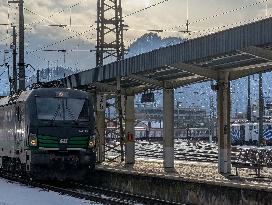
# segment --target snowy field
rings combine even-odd
[[[29,187],[15,182],[11,182],[7,180],[0,178],[0,205],[92,205],[96,204],[97,205],[97,203],[91,202],[87,200],[74,198],[69,196],[59,194],[59,193],[48,191],[38,188]]]

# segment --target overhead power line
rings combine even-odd
[[[134,15],[149,9],[165,3],[171,0],[164,0],[159,2],[158,2],[146,7],[139,10],[133,12],[123,16],[125,17],[123,18],[128,17]]]
[[[209,20],[210,19],[218,17],[222,15],[226,15],[235,12],[251,7],[256,6],[256,5],[268,2],[268,0],[264,0],[247,5],[237,8],[222,12],[223,13],[218,13],[208,17],[205,17],[189,22],[189,15],[188,0],[187,1],[187,21],[185,26],[176,26],[169,29],[142,29],[128,28],[125,30],[130,31],[134,31],[145,32],[164,33],[186,33],[190,34],[193,33],[197,33],[201,31],[191,31],[188,29],[188,26],[194,23],[197,23]],[[175,30],[173,29],[178,29],[176,28],[182,28],[182,30]],[[132,40],[128,41],[131,42],[132,42]],[[267,12],[266,10],[266,14],[267,16]],[[185,28],[186,26],[187,28]],[[208,28],[207,30],[209,30]],[[137,39],[136,37],[135,39]]]
[[[76,3],[57,12],[50,15],[47,19],[49,19],[56,15],[58,15],[66,11],[66,10],[70,10],[70,9],[75,7],[79,5],[84,1],[88,1],[87,0],[83,0],[83,1],[79,2]],[[46,19],[42,19],[42,20],[35,21],[28,25],[30,26],[44,22]]]
[[[61,40],[51,44],[47,45],[44,46],[38,49],[31,51],[28,53],[26,54],[30,54],[37,51],[45,49],[51,46],[53,46],[63,42],[69,40],[78,36],[81,36],[87,33],[88,32],[96,30],[96,28],[92,29],[91,29],[75,34],[77,35],[73,35]],[[161,1],[157,3],[141,9],[134,12],[128,14],[124,16],[125,17],[123,18],[128,17],[141,12],[154,7],[167,2],[171,0],[164,0],[162,1]],[[95,26],[95,24],[88,26],[91,28]]]
[[[59,24],[54,21],[39,14],[25,7],[23,8],[30,13],[38,16],[49,22],[53,23],[47,26],[58,27],[59,27],[64,29],[68,31],[70,31],[74,33],[78,33],[79,32],[72,30],[70,27],[69,29],[65,28],[69,25],[65,25]],[[33,24],[29,24],[26,26],[30,26]],[[32,30],[32,29],[33,28],[29,29]]]
[[[212,28],[205,29],[197,31],[194,31],[194,33],[200,33],[197,37],[210,34],[214,32],[219,32],[221,28],[222,29],[227,29],[232,28],[236,26],[252,23],[256,21],[262,20],[268,18],[272,17],[272,15],[267,15],[269,16],[259,17],[253,18],[249,20],[245,20],[237,22],[232,23],[230,24],[226,24],[221,26],[217,26]]]
[[[27,52],[27,54],[29,54],[45,49],[51,47],[49,46],[54,46],[59,44],[67,40],[69,40],[78,36],[80,36],[86,34],[86,33],[91,31],[96,30],[96,28],[92,28],[91,26],[91,29],[84,31],[68,37],[64,39],[58,41],[44,46],[39,48],[38,49]]]
[[[190,24],[195,23],[196,23],[208,20],[213,18],[220,17],[218,16],[229,14],[235,12],[251,7],[256,6],[256,5],[268,2],[268,0],[265,0],[257,2],[244,6],[234,9],[227,11],[217,14],[213,15],[209,17],[202,18],[191,22]]]
[[[218,13],[211,16],[205,17],[199,19],[193,20],[195,21],[188,22],[189,25],[209,20],[220,16],[225,15],[232,13],[248,8],[264,3],[266,3],[269,1],[267,0],[263,0],[261,1],[255,2],[251,4],[247,5],[237,8],[222,12],[223,13]],[[160,33],[165,32],[163,33],[174,32],[179,32],[183,33],[186,32],[190,33],[190,31],[186,31],[185,27],[184,25],[180,25],[178,26],[172,27],[168,29],[138,29],[128,28],[127,30],[137,31],[148,32],[153,32]],[[187,7],[187,21],[189,17],[188,14],[188,5]],[[185,30],[174,30],[178,28],[182,28]],[[158,3],[164,3],[165,1],[161,2]],[[267,16],[267,11],[266,14]],[[142,8],[141,10],[143,10]],[[191,32],[193,32],[192,30]]]
[[[68,7],[61,10],[56,13],[51,14],[48,18],[44,17],[43,17],[35,12],[30,10],[31,9],[28,9],[24,7],[25,10],[31,13],[39,16],[43,18],[43,19],[36,21],[33,22],[27,25],[28,26],[30,27],[31,26],[44,22],[46,20],[50,21],[50,17],[51,18],[56,15],[60,14],[66,11],[66,10],[70,10],[70,9],[75,7],[81,4],[82,3],[87,1],[88,0],[84,0],[80,2],[78,2]],[[0,42],[8,40],[12,36],[8,36],[0,40]],[[31,31],[34,28],[30,28],[30,33]],[[10,8],[10,4],[8,4],[9,6]],[[9,16],[9,11],[8,14]],[[15,14],[16,16],[16,13]]]
[[[268,2],[268,0],[263,0],[261,1],[260,1],[247,5],[237,8],[226,11],[219,13],[213,15],[208,17],[205,17],[191,21],[190,23],[189,21],[189,25],[196,23],[197,23],[209,20],[220,16],[229,14],[235,12],[248,8],[264,3]],[[177,26],[176,26],[169,29],[164,29],[164,32],[166,32],[170,30],[173,30],[179,28],[184,27],[184,25],[180,26],[181,25]]]

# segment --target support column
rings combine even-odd
[[[163,151],[164,167],[166,170],[170,170],[170,171],[174,169],[174,89],[164,89],[163,92],[163,140]]]
[[[98,141],[97,148],[97,159],[98,163],[103,163],[101,162],[105,161],[105,129],[106,127],[105,122],[105,118],[106,100],[106,96],[103,94],[99,94],[97,95],[96,110],[96,127],[97,143]]]
[[[218,169],[219,173],[226,174],[231,174],[231,146],[230,125],[230,90],[229,73],[223,73],[219,74],[223,77],[219,80],[218,85],[217,97],[218,113],[218,165]]]
[[[126,137],[125,150],[125,163],[128,164],[134,164],[135,162],[135,115],[134,100],[134,96],[128,96],[126,97],[125,112],[125,133]]]
[[[263,84],[262,73],[259,73],[259,138],[258,142],[259,146],[264,143],[264,122],[263,124],[264,120],[264,107],[263,90]]]

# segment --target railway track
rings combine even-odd
[[[218,153],[217,148],[213,146],[201,145],[201,144],[195,147],[191,146],[185,147],[188,145],[184,145],[182,148],[178,143],[174,150],[175,152],[175,160],[184,161],[193,161],[200,162],[217,163],[218,161]],[[163,149],[161,144],[159,143],[150,143],[146,142],[143,146],[138,144],[135,149],[135,153],[136,157],[140,158],[159,159],[163,159]],[[236,148],[232,150],[232,155],[231,157],[232,161],[237,161],[239,156],[239,152],[242,151],[238,148]],[[116,156],[115,155],[117,154],[113,152],[108,155]]]
[[[78,198],[82,198],[96,203],[116,205],[128,205],[141,204],[176,205],[181,204],[178,203],[166,201],[144,196],[136,195],[131,194],[103,188],[91,186],[91,185],[75,183],[64,183],[66,182],[58,183],[42,182],[29,180],[25,178],[21,178],[20,176],[12,175],[1,172],[0,177],[11,181],[20,183],[29,186],[35,187],[60,193],[66,195],[72,196]]]

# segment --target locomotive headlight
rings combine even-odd
[[[29,134],[29,142],[30,146],[37,146],[37,139],[36,134]]]
[[[90,148],[94,148],[96,144],[95,141],[95,135],[91,135],[93,136],[90,136],[88,147]]]

